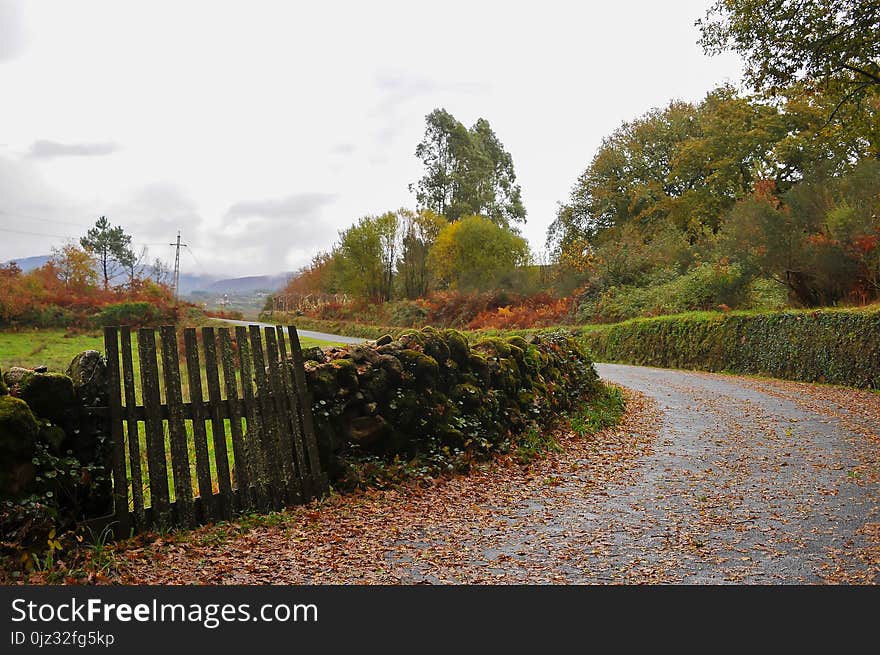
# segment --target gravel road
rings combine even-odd
[[[560,450],[526,467],[502,460],[467,475],[391,490],[332,497],[317,505],[292,508],[273,525],[238,530],[203,528],[181,542],[160,540],[129,550],[118,579],[123,582],[245,584],[286,583],[480,583],[878,583],[880,572],[880,394],[837,387],[617,365],[599,365],[603,379],[627,388],[628,411],[621,425],[588,438],[560,434]]]

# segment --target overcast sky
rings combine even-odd
[[[512,155],[529,218],[523,232],[535,250],[542,249],[547,226],[602,140],[618,125],[674,98],[698,100],[720,82],[739,83],[741,66],[736,56],[705,57],[693,22],[704,14],[710,0],[565,2],[383,2],[137,1],[0,1],[0,261],[41,254],[82,233],[100,214],[125,227],[138,244],[150,244],[150,257],[170,258],[169,244],[179,228],[195,256],[181,255],[186,272],[243,275],[295,270],[317,250],[330,248],[341,229],[361,216],[416,203],[406,187],[421,176],[414,150],[424,131],[424,115],[442,106],[467,125],[484,116]]]

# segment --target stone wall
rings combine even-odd
[[[364,456],[409,458],[430,453],[469,453],[477,456],[506,450],[514,437],[531,427],[546,427],[564,413],[578,405],[597,388],[598,378],[592,363],[571,335],[563,332],[507,338],[490,338],[471,345],[461,332],[427,328],[402,334],[396,341],[389,335],[367,344],[324,350],[314,348],[305,350],[307,381],[313,394],[316,426],[325,464],[333,477],[340,477],[346,458]]]

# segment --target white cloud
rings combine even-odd
[[[485,116],[513,156],[529,216],[523,234],[539,249],[556,207],[591,158],[602,137],[621,123],[673,98],[697,99],[726,78],[738,79],[740,65],[734,57],[705,58],[699,47],[693,21],[704,14],[710,0],[683,0],[673,3],[627,0],[610,3],[579,3],[551,0],[536,4],[449,0],[440,8],[401,1],[314,3],[171,1],[132,3],[97,0],[16,3],[0,0],[0,143],[7,144],[0,167],[0,209],[87,224],[105,213],[144,242],[170,242],[179,227],[204,268],[216,273],[259,274],[288,270],[307,262],[312,251],[330,246],[339,231],[361,216],[415,203],[406,186],[422,174],[413,150],[424,132],[424,115],[442,106],[467,125]],[[0,238],[0,259],[48,252],[53,240],[5,233]],[[62,234],[77,227],[33,223]],[[0,215],[0,227],[20,225],[20,220]]]
[[[31,146],[28,156],[39,159],[44,158],[75,156],[102,156],[112,154],[119,150],[119,146],[112,142],[86,143],[60,143],[48,140],[37,140]]]

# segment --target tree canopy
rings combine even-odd
[[[423,140],[417,145],[415,153],[425,166],[425,173],[415,186],[418,205],[454,221],[468,215],[484,215],[500,225],[508,225],[525,221],[526,213],[522,203],[520,187],[517,183],[512,158],[486,120],[481,117],[469,130],[445,109],[436,109],[426,116],[426,128]]]
[[[756,89],[775,93],[803,81],[820,84],[828,93],[833,90],[840,102],[860,97],[880,87],[880,4],[874,0],[817,0],[806,2],[795,0],[716,0],[703,20],[697,21],[702,33],[701,44],[707,53],[717,53],[729,49],[738,52],[746,62],[746,80]]]

